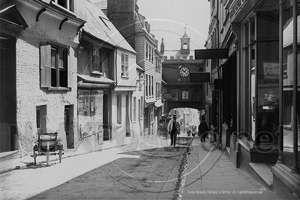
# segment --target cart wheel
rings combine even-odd
[[[59,150],[59,163],[61,163],[62,157],[62,150]]]

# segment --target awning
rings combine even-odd
[[[115,82],[112,80],[105,77],[92,77],[88,75],[79,75],[78,73],[78,85],[77,83],[78,88],[96,89],[107,89],[111,88],[114,84]]]
[[[87,75],[82,75],[78,74],[77,76],[84,82],[95,83],[110,84],[114,84],[116,82],[108,78],[102,76],[100,77],[94,77]]]
[[[118,91],[122,92],[123,91],[124,92],[129,91],[133,91],[131,92],[136,91],[136,86],[116,86],[114,89],[114,91]]]

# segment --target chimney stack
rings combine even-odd
[[[160,52],[163,56],[164,53],[164,47],[165,49],[164,42],[164,38],[162,38],[162,40]]]

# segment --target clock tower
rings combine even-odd
[[[181,42],[181,47],[180,52],[181,56],[186,57],[190,54],[190,38],[187,36],[186,31],[186,27],[185,25],[185,30],[184,35],[180,38]]]

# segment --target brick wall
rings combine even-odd
[[[59,136],[62,140],[64,146],[66,149],[66,136],[64,128],[64,111],[65,105],[74,105],[74,120],[73,124],[76,124],[77,108],[77,99],[76,101],[77,91],[76,86],[77,62],[72,48],[70,48],[70,62],[69,66],[72,67],[72,89],[69,91],[49,91],[46,89],[41,89],[40,86],[39,45],[42,41],[38,39],[34,40],[24,37],[17,40],[16,49],[16,63],[17,111],[17,123],[19,142],[20,153],[24,156],[32,152],[33,146],[37,139],[36,107],[37,106],[46,105],[46,110],[47,114],[46,119],[46,128],[47,132],[58,132]],[[74,140],[76,141],[77,135],[76,132]]]

